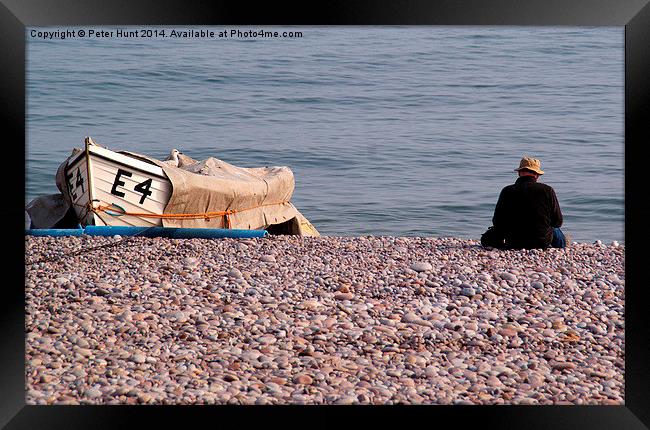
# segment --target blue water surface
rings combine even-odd
[[[296,186],[293,202],[323,235],[451,236],[477,239],[491,223],[494,205],[502,187],[517,179],[513,171],[523,154],[539,157],[546,173],[541,180],[555,188],[565,217],[564,229],[578,241],[624,241],[624,27],[474,27],[420,26],[414,27],[271,27],[265,29],[302,31],[302,38],[178,38],[73,38],[46,40],[27,36],[27,162],[26,199],[57,192],[54,177],[57,167],[87,135],[113,150],[131,150],[164,159],[173,147],[196,159],[213,156],[239,166],[287,165],[294,171]]]

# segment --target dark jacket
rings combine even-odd
[[[517,179],[515,184],[504,187],[500,194],[493,216],[493,226],[505,236],[506,247],[515,249],[528,248],[544,248],[550,246],[553,235],[553,228],[562,226],[563,219],[559,203],[553,188],[545,184],[537,182],[532,177],[522,176]]]

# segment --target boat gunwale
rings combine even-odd
[[[169,178],[164,174],[164,170],[159,166],[151,164],[127,155],[118,153],[104,148],[95,147],[88,145],[88,152],[91,156],[95,156],[122,166],[125,166],[146,174],[155,176],[155,177],[169,181]],[[86,151],[81,150],[74,158],[69,160],[65,167],[64,171],[67,175],[69,167],[76,164],[79,158],[86,155]],[[107,154],[101,153],[106,152]]]

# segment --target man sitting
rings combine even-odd
[[[514,184],[504,187],[501,192],[494,211],[493,222],[494,228],[487,231],[492,236],[496,235],[504,239],[496,242],[482,239],[483,245],[511,249],[534,248],[545,248],[549,247],[566,248],[566,238],[560,229],[563,219],[559,203],[553,188],[545,184],[537,182],[539,176],[543,174],[540,160],[524,156],[521,161],[519,168],[515,169],[519,176]]]

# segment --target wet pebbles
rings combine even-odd
[[[624,244],[576,244],[565,250],[496,251],[481,248],[476,241],[440,238],[398,238],[394,237],[318,238],[278,237],[259,239],[182,240],[139,238],[81,237],[64,238],[26,237],[26,399],[28,404],[454,404],[622,404],[624,400]]]

